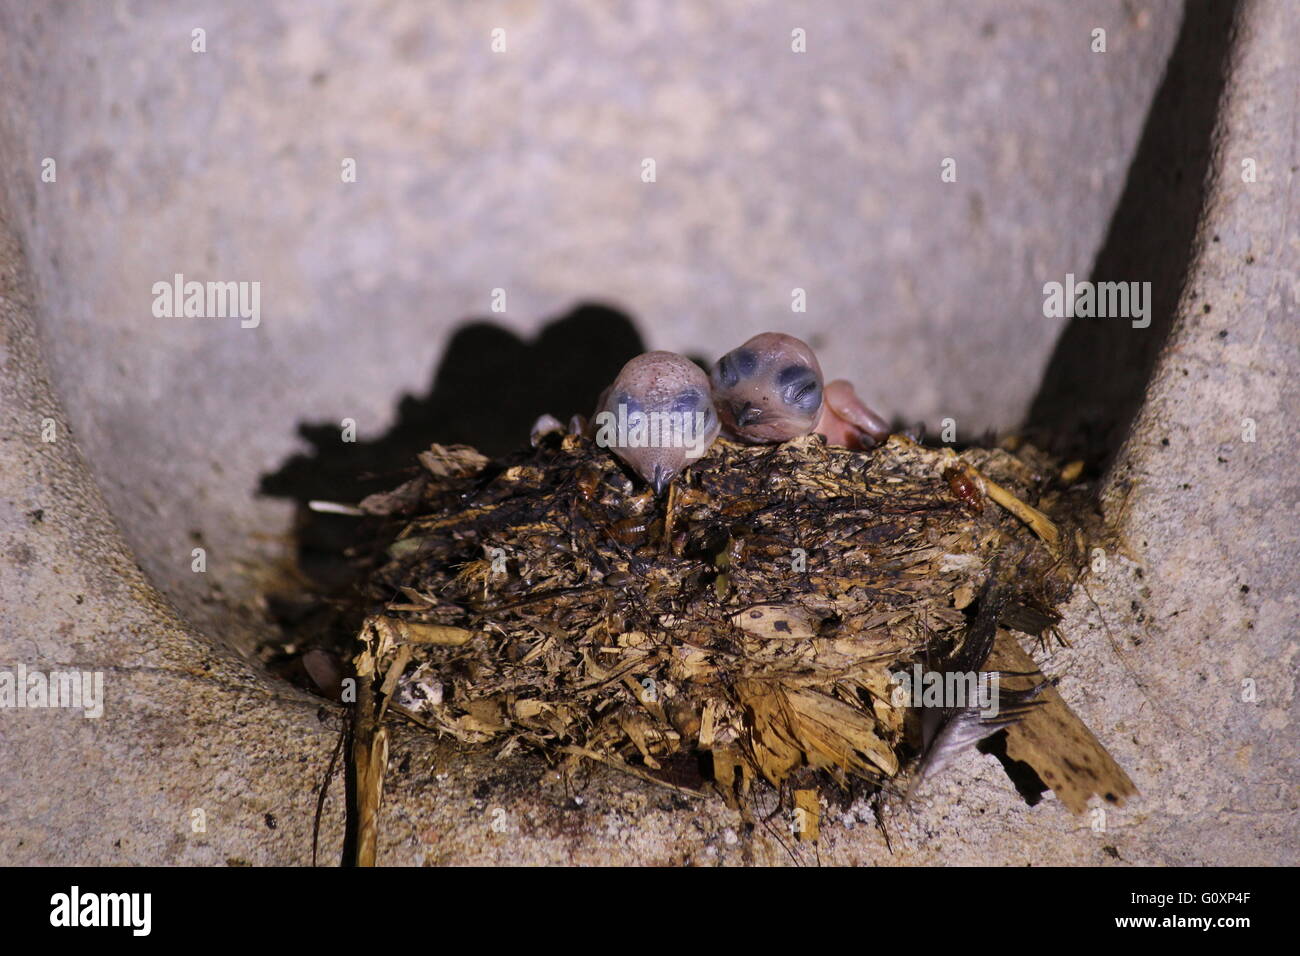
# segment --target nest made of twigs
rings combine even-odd
[[[1068,516],[1075,501],[1055,462],[1031,447],[954,450],[927,448],[898,435],[870,452],[829,447],[817,435],[765,448],[720,441],[658,500],[588,438],[554,436],[504,462],[492,462],[471,448],[435,446],[420,456],[421,474],[392,492],[367,498],[361,509],[402,523],[366,588],[371,612],[361,628],[357,675],[374,682],[386,709],[434,732],[502,754],[530,749],[564,761],[595,760],[673,785],[675,765],[689,759],[731,799],[742,796],[759,776],[776,785],[811,772],[888,787],[918,748],[914,715],[891,695],[891,674],[918,661],[931,668],[960,657],[980,595],[995,582],[1002,591],[999,622],[1039,636],[1050,628],[1079,568],[1082,539]]]

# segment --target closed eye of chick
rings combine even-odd
[[[822,372],[816,356],[807,344],[785,333],[767,332],[757,335],[721,358],[709,376],[720,421],[728,436],[749,444],[777,443],[814,432],[824,435],[829,443],[854,448],[870,448],[890,435],[889,423],[863,403],[846,380],[836,380],[824,386]]]
[[[706,452],[719,433],[719,421],[713,405],[709,380],[701,369],[684,356],[664,351],[654,351],[635,357],[626,364],[610,387],[601,395],[591,427],[597,445],[610,449],[654,489],[660,495],[676,475]]]

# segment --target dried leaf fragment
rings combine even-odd
[[[1011,759],[1026,762],[1074,814],[1086,812],[1089,799],[1094,793],[1113,805],[1122,806],[1127,798],[1138,792],[1131,779],[1066,703],[1054,687],[1048,685],[1039,694],[1043,703],[1007,729],[1007,754]],[[1010,634],[1002,630],[998,636],[988,663],[988,668],[1028,677],[1003,678],[1005,687],[1016,689],[1043,681],[1042,676],[1033,660]]]
[[[819,840],[821,808],[817,789],[799,789],[794,791],[794,830],[796,838],[803,842],[815,843]]]

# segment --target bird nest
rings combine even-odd
[[[491,461],[468,446],[434,446],[420,456],[421,472],[402,487],[364,500],[362,511],[386,516],[400,527],[369,579],[361,650],[355,661],[366,715],[398,716],[432,732],[503,755],[530,750],[560,763],[597,761],[669,786],[743,802],[759,780],[797,790],[815,778],[896,790],[910,762],[928,747],[915,699],[901,699],[894,674],[916,670],[997,669],[1012,695],[1001,722],[982,729],[1012,728],[1011,757],[1028,762],[1071,808],[1080,811],[1093,792],[1120,803],[1132,786],[1041,675],[1019,642],[1048,637],[1080,569],[1084,534],[1075,518],[1087,496],[1046,455],[1027,445],[963,450],[924,447],[900,435],[865,453],[827,445],[817,435],[761,448],[720,440],[658,499],[586,437],[553,435],[506,461]],[[956,727],[963,712],[950,706],[942,715]]]

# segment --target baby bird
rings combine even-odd
[[[650,485],[658,496],[687,465],[704,455],[719,433],[720,424],[712,402],[709,379],[704,372],[686,357],[666,351],[653,351],[633,358],[622,369],[613,383],[601,396],[590,429],[598,446],[610,449]]]
[[[710,374],[715,404],[722,424],[731,438],[750,444],[776,443],[813,432],[824,435],[831,444],[855,448],[870,448],[890,435],[889,423],[862,403],[847,380],[836,380],[823,387],[822,371],[815,355],[803,341],[783,333],[767,332],[757,335],[721,358]]]

